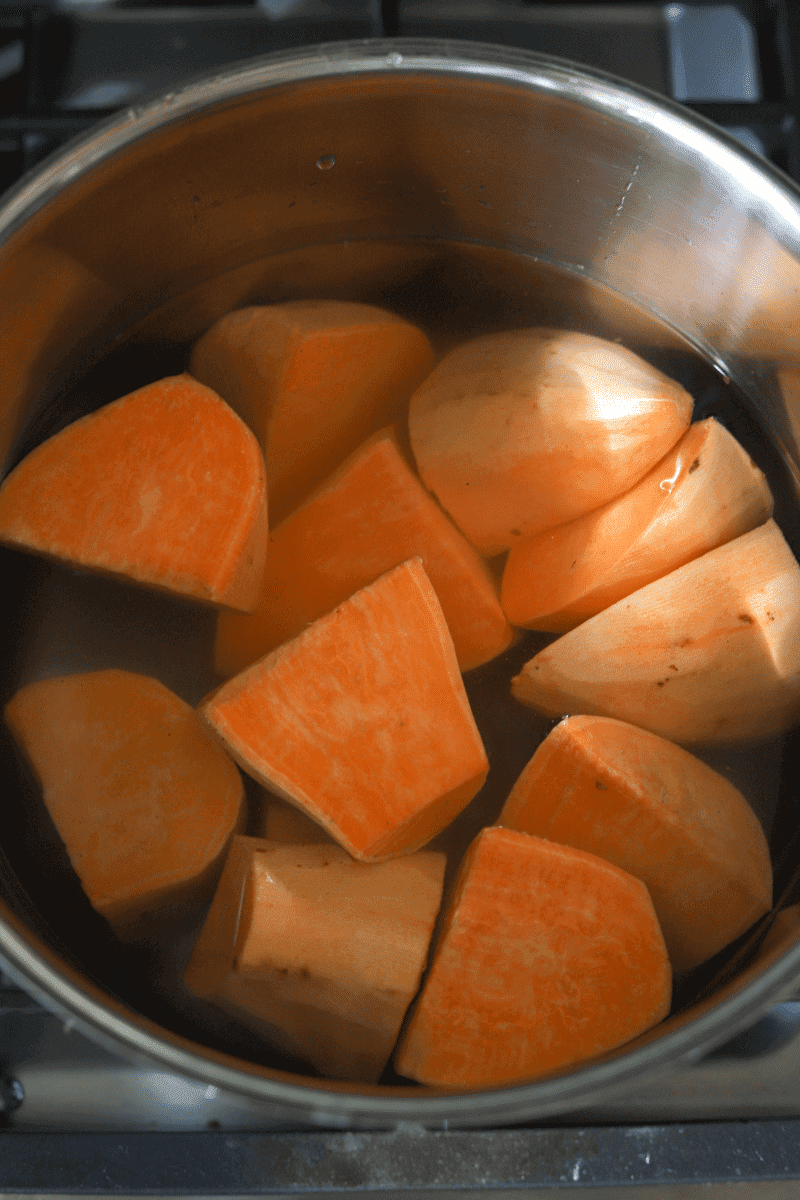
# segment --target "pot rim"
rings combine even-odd
[[[93,1040],[119,1054],[148,1061],[183,1076],[291,1112],[314,1124],[475,1124],[518,1120],[573,1110],[627,1084],[638,1075],[668,1067],[675,1059],[697,1057],[745,1028],[800,980],[800,943],[721,1001],[664,1034],[653,1032],[630,1052],[617,1050],[605,1060],[579,1066],[565,1074],[520,1085],[461,1093],[338,1084],[310,1079],[297,1083],[277,1072],[210,1051],[165,1030],[112,1000],[25,933],[18,919],[1,903],[9,918],[0,921],[0,964],[33,998]],[[428,39],[367,40],[336,42],[268,55],[190,81],[173,91],[150,98],[95,125],[42,162],[7,193],[0,211],[0,246],[47,203],[96,166],[163,127],[265,90],[333,77],[394,73],[448,75],[551,92],[681,145],[737,179],[787,248],[800,254],[800,188],[783,173],[700,116],[667,99],[614,76],[547,55],[479,43]]]
[[[295,1083],[284,1073],[201,1048],[188,1039],[173,1034],[110,999],[92,985],[66,978],[47,951],[38,953],[20,933],[0,919],[0,965],[36,1002],[92,1041],[118,1055],[161,1068],[201,1084],[209,1085],[280,1111],[284,1121],[290,1112],[314,1125],[368,1124],[374,1128],[403,1124],[467,1126],[548,1117],[595,1104],[644,1075],[649,1078],[678,1061],[692,1062],[753,1024],[766,1009],[792,991],[800,975],[800,942],[726,1000],[662,1035],[655,1026],[630,1053],[621,1048],[590,1064],[579,1064],[565,1073],[518,1085],[451,1093],[427,1087],[402,1088],[379,1085],[350,1085],[304,1077]]]
[[[48,156],[6,192],[0,210],[0,245],[54,195],[61,192],[70,182],[134,142],[169,125],[194,116],[219,104],[230,104],[257,91],[351,74],[427,74],[452,75],[516,84],[532,90],[549,91],[682,144],[711,161],[774,211],[794,230],[795,249],[800,253],[800,186],[774,164],[756,154],[727,131],[677,102],[612,74],[551,55],[479,42],[418,38],[334,41],[245,60],[225,70],[197,76],[171,91],[154,94],[99,122]]]

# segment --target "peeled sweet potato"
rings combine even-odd
[[[426,1084],[462,1088],[517,1083],[561,1069],[615,1048],[642,1033],[667,1015],[671,996],[671,968],[648,890],[639,880],[591,854],[503,828],[493,827],[482,830],[467,853],[426,983],[413,1008],[393,1059],[399,1073]]]
[[[410,852],[425,844],[462,810],[482,786],[488,770],[488,760],[467,699],[452,642],[438,600],[418,558],[390,570],[301,633],[217,689],[201,706],[201,712],[241,767],[273,793],[297,806],[320,824],[356,858],[372,861]]]
[[[772,906],[772,874],[768,848],[761,825],[743,795],[722,776],[675,744],[637,727],[604,717],[576,716],[561,721],[539,747],[513,787],[499,818],[499,824],[593,853],[644,881],[651,895],[674,970],[681,971],[697,966],[741,935]]]
[[[214,604],[247,610],[255,604],[265,559],[267,538],[267,501],[263,457],[252,433],[218,395],[185,374],[152,383],[67,426],[30,453],[0,486],[0,543],[74,565]]]
[[[89,901],[123,939],[136,934],[155,916],[201,903],[212,894],[230,839],[242,821],[244,793],[240,772],[192,708],[156,680],[129,672],[110,670],[43,680],[23,687],[5,707],[5,721],[40,784],[47,807]]]
[[[419,986],[436,914],[440,905],[445,859],[440,853],[422,852],[382,864],[355,863],[339,846],[286,846],[259,839],[236,837],[217,892],[186,971],[185,982],[191,992],[224,1008],[285,1052],[303,1058],[324,1075],[346,1080],[376,1082],[387,1064],[407,1007]]]
[[[624,598],[558,639],[526,663],[512,683],[513,696],[545,715],[555,717],[576,713],[616,717],[683,744],[758,742],[768,740],[800,723],[800,567],[773,520],[717,548]]]
[[[367,435],[398,418],[412,392],[433,367],[433,354],[427,338],[418,328],[389,312],[369,305],[339,301],[294,300],[279,304],[244,308],[221,317],[197,343],[189,360],[192,374],[218,392],[252,429],[265,453],[273,525],[278,523],[349,455]]]
[[[511,548],[504,570],[501,597],[503,608],[513,625],[545,631],[565,632],[627,595],[697,557],[763,523],[772,515],[773,501],[766,479],[735,439],[713,417],[692,425],[671,452],[633,489],[599,509],[555,529],[544,532]]]
[[[604,504],[631,488],[669,451],[689,425],[694,401],[682,387],[623,347],[589,335],[549,329],[529,329],[489,335],[468,342],[447,354],[412,396],[409,412],[410,439],[421,477],[472,544],[483,554],[494,555],[548,528],[560,525]]]
[[[506,649],[514,636],[500,606],[497,586],[485,563],[422,486],[405,461],[392,429],[385,429],[367,440],[318,490],[271,533],[268,558],[258,603],[252,614],[222,613],[218,621],[214,665],[222,675],[232,675],[303,630],[306,626],[388,570],[411,557],[419,556],[441,603],[462,672],[482,664]]]

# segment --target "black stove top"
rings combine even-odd
[[[246,1103],[153,1069],[131,1066],[95,1047],[0,978],[0,1167],[0,1192],[8,1193],[205,1195],[324,1194],[365,1195],[451,1193],[551,1194],[545,1189],[684,1184],[680,1198],[717,1195],[715,1184],[750,1181],[771,1190],[742,1193],[775,1197],[800,1193],[800,1002],[789,999],[729,1046],[598,1108],[538,1126],[506,1130],[456,1131],[401,1127],[391,1133],[278,1129]],[[157,4],[98,0],[22,3],[0,0],[0,192],[72,136],[119,109],[195,75],[248,57],[325,41],[386,36],[466,38],[544,51],[603,69],[670,96],[712,119],[800,182],[800,7],[795,0],[739,0],[735,3],[529,3],[522,0],[264,0],[249,4]]]

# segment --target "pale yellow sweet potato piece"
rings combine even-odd
[[[596,854],[642,880],[650,892],[674,970],[689,970],[724,948],[768,912],[772,902],[772,873],[768,848],[761,825],[743,795],[722,776],[683,749],[650,732],[610,718],[577,715],[561,721],[543,741],[515,783],[497,823]]]
[[[514,696],[543,714],[556,717],[577,712],[615,717],[684,744],[754,742],[768,740],[800,722],[800,567],[773,520],[712,551],[626,597],[557,640],[529,661],[511,684]]]
[[[421,477],[475,547],[491,556],[548,528],[560,525],[604,504],[631,488],[669,451],[689,425],[694,401],[681,386],[623,347],[589,335],[549,329],[530,329],[483,336],[449,352],[412,396],[409,412],[410,439]]]
[[[637,879],[593,855],[504,828],[484,828],[468,851],[427,980],[393,1056],[397,1072],[424,1083],[461,1089],[519,1082],[579,1063],[617,1047],[650,1028],[669,1013],[672,973],[661,933],[646,887]]]
[[[712,417],[691,426],[675,448],[633,489],[603,507],[558,528],[547,531],[511,548],[504,570],[501,597],[503,607],[512,625],[546,631],[565,632],[641,587],[766,521],[772,515],[773,501],[766,479],[732,435]]]
[[[376,1082],[386,1066],[408,1006],[418,988],[441,895],[445,862],[444,855],[424,851],[382,864],[355,863],[339,846],[285,846],[259,839],[235,838],[217,893],[185,974],[186,987],[194,994],[225,1009],[283,1051],[306,1060],[322,1074],[343,1080]]]
[[[434,359],[427,337],[414,325],[383,309],[348,301],[296,300],[280,304],[244,308],[221,317],[197,343],[189,360],[191,373],[217,391],[254,431],[265,454],[273,525],[278,523],[371,433],[398,418],[414,389],[433,367]]]
[[[255,604],[265,559],[267,538],[267,501],[263,458],[253,435],[216,393],[183,374],[152,383],[67,426],[29,454],[0,486],[0,541],[7,546],[218,605],[248,610]]]
[[[5,720],[42,789],[44,801],[89,900],[121,937],[133,936],[153,918],[206,901],[213,892],[229,842],[243,818],[244,789],[240,772],[192,708],[155,679],[123,671],[109,670],[43,680],[20,689],[5,708]]]
[[[217,689],[200,708],[237,763],[271,792],[296,805],[321,825],[356,858],[372,861],[407,853],[425,844],[462,810],[482,786],[488,770],[488,760],[469,705],[450,636],[438,600],[419,560],[414,558],[380,577],[299,635]]]

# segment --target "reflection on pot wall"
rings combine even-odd
[[[39,397],[49,397],[63,378],[63,361],[75,362],[75,348],[86,344],[87,332],[92,330],[95,320],[113,304],[114,292],[72,255],[40,241],[27,245],[4,269],[0,286],[0,326],[3,330],[2,383],[2,405],[0,409],[0,465],[5,464],[9,452],[29,418],[31,404]]]

